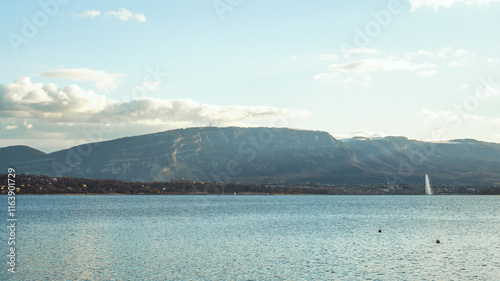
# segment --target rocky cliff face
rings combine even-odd
[[[79,177],[97,179],[118,179],[128,181],[165,181],[173,179],[185,179],[198,181],[249,182],[303,182],[307,181],[331,183],[422,183],[423,175],[429,174],[434,184],[500,184],[500,144],[481,142],[473,140],[457,140],[439,143],[422,142],[401,137],[390,137],[375,139],[355,138],[339,142],[326,132],[298,130],[279,128],[226,128],[205,127],[174,130],[158,133],[87,144],[48,154],[26,147],[10,147],[0,149],[0,168],[15,167],[18,173]]]

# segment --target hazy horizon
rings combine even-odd
[[[0,80],[0,146],[27,145],[45,152],[51,152],[91,142],[90,133],[97,132],[106,140],[183,128],[208,126],[279,127],[326,131],[336,138],[399,136],[425,141],[436,141],[468,138],[500,144],[500,55],[498,35],[500,0],[478,0],[426,1],[422,0],[277,2],[216,0],[212,1],[164,2],[45,0],[1,3]]]
[[[169,131],[175,130],[179,130],[197,128],[208,128],[208,127],[221,129],[235,127],[235,126],[220,127],[214,126],[192,126],[194,127],[189,127],[172,129],[164,131],[153,132],[145,134],[134,135],[124,136],[118,138],[112,139],[108,139],[100,138],[100,135],[89,136],[88,142],[82,143],[78,143],[74,145],[67,147],[61,147],[51,150],[44,150],[39,148],[35,146],[28,146],[38,150],[47,154],[55,152],[72,148],[81,145],[92,143],[97,143],[103,141],[115,140],[120,138],[135,137],[151,134],[156,134]],[[354,133],[349,136],[331,136],[340,141],[347,141],[351,139],[357,138],[378,139],[388,137],[404,137],[410,140],[414,140],[418,141],[427,142],[444,143],[457,140],[467,139],[469,138],[453,139],[445,139],[425,140],[421,140],[405,137],[407,136],[387,135],[373,135],[369,136],[360,134],[358,136]],[[312,131],[325,132],[330,134],[329,132],[318,130],[312,130],[296,128],[282,127],[236,127],[239,128],[278,128],[294,130]],[[0,147],[0,149],[15,146],[20,146],[18,144],[11,145]],[[491,143],[500,143],[500,142],[488,142]],[[486,140],[481,142],[487,142]]]

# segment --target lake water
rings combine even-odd
[[[18,227],[16,231],[17,274],[7,272],[7,228],[1,227],[3,265],[0,280],[500,280],[500,197],[494,196],[219,196],[108,196],[16,196]],[[7,196],[0,197],[6,209]]]

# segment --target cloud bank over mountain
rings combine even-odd
[[[146,126],[168,128],[179,126],[186,127],[198,125],[207,125],[211,123],[219,125],[251,125],[251,121],[263,121],[269,124],[272,120],[294,118],[307,118],[312,114],[306,110],[269,106],[218,105],[201,103],[192,99],[161,99],[149,97],[140,97],[121,102],[109,98],[92,90],[86,90],[75,84],[61,87],[53,83],[32,82],[30,77],[22,77],[12,83],[0,85],[0,115],[3,121],[1,125],[4,129],[12,131],[25,128],[29,129],[50,126],[52,132],[62,132],[69,127],[81,131],[98,126],[128,127],[130,131],[134,126],[141,127]],[[81,74],[77,72],[56,72],[64,77]]]

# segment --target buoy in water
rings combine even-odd
[[[436,243],[440,243],[440,240],[438,239],[437,238]]]
[[[380,233],[383,231],[380,229],[377,231]]]

